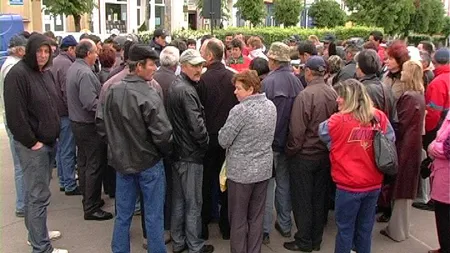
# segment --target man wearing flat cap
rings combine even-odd
[[[51,70],[55,80],[56,88],[59,99],[57,104],[61,125],[60,134],[58,140],[56,157],[59,181],[60,191],[64,191],[66,195],[70,196],[75,195],[82,195],[78,188],[75,176],[76,150],[75,139],[72,130],[68,112],[66,88],[66,75],[68,70],[76,58],[75,49],[78,43],[72,35],[70,35],[62,39],[60,47],[61,50],[58,56],[53,60],[53,64]]]
[[[4,81],[6,76],[12,67],[20,61],[25,54],[25,48],[27,43],[27,39],[20,35],[14,35],[10,40],[8,47],[8,51],[9,55],[2,66],[0,74],[0,110],[6,129],[8,135],[11,153],[13,157],[14,169],[15,184],[16,192],[16,200],[15,213],[17,217],[24,217],[25,213],[24,212],[25,205],[24,201],[23,174],[22,168],[20,165],[19,158],[15,150],[14,139],[7,125],[5,112],[4,109],[4,100],[3,96],[4,90]]]
[[[112,252],[130,252],[130,227],[137,197],[140,189],[145,207],[144,215],[146,230],[152,232],[147,234],[148,252],[162,253],[166,251],[163,235],[164,231],[164,220],[165,173],[162,158],[168,155],[171,149],[172,137],[172,128],[168,118],[161,98],[157,91],[149,86],[147,82],[153,80],[153,74],[156,69],[156,62],[159,58],[156,52],[151,50],[149,46],[135,45],[130,48],[128,65],[130,73],[117,84],[111,86],[107,92],[103,109],[99,107],[96,118],[99,133],[107,139],[109,147],[115,147],[108,150],[108,161],[116,170],[116,217],[112,241]]]
[[[299,94],[295,100],[292,110],[289,127],[289,133],[286,148],[286,152],[290,159],[290,179],[291,185],[292,207],[298,231],[294,236],[295,240],[284,244],[285,248],[292,251],[303,251],[308,252],[320,250],[327,211],[325,203],[328,195],[328,186],[331,179],[329,155],[327,147],[319,138],[318,128],[320,123],[326,120],[337,111],[337,94],[331,86],[326,84],[324,80],[324,75],[326,71],[326,64],[321,56],[311,56],[305,64],[305,78],[308,84],[306,88]]]
[[[166,104],[167,113],[173,128],[174,142],[174,147],[172,155],[173,188],[172,191],[172,212],[171,233],[173,241],[173,253],[180,253],[188,249],[190,253],[210,253],[214,251],[213,245],[205,245],[205,241],[200,238],[202,226],[202,221],[201,217],[202,205],[203,160],[208,147],[209,139],[205,123],[205,113],[199,97],[195,88],[200,80],[203,65],[205,61],[197,50],[189,49],[182,53],[180,57],[181,69],[181,73],[169,88]]]
[[[267,98],[275,103],[277,110],[277,122],[274,141],[272,146],[274,153],[274,171],[276,183],[275,198],[275,205],[277,214],[277,218],[275,227],[283,237],[290,237],[292,224],[291,217],[291,202],[289,177],[287,159],[284,151],[288,133],[289,120],[294,100],[303,88],[300,81],[293,73],[290,64],[290,48],[285,44],[280,42],[276,42],[271,45],[268,54],[270,74],[262,81],[263,90],[266,94]],[[268,239],[272,224],[271,220],[265,220],[264,225],[264,239]],[[273,196],[273,184],[269,184],[268,191],[269,196]],[[272,214],[265,216],[272,217]],[[269,200],[274,197],[268,197]]]

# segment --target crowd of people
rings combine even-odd
[[[172,242],[173,253],[214,253],[214,246],[205,243],[209,237],[209,224],[217,219],[223,240],[230,240],[231,253],[260,253],[262,244],[269,244],[274,216],[276,230],[285,238],[291,238],[295,221],[294,240],[283,243],[287,250],[305,252],[320,251],[329,212],[333,208],[338,231],[335,242],[335,253],[370,253],[374,222],[384,222],[388,225],[380,233],[398,243],[410,238],[411,207],[434,211],[440,248],[428,253],[450,253],[450,65],[450,49],[436,49],[431,42],[423,41],[417,46],[409,46],[403,41],[386,41],[378,30],[369,34],[367,43],[361,40],[338,41],[332,34],[320,39],[314,35],[303,41],[296,35],[284,42],[275,42],[266,48],[262,37],[228,33],[222,41],[212,36],[203,36],[200,41],[178,39],[166,44],[167,31],[157,28],[150,45],[141,44],[135,36],[115,36],[102,41],[96,35],[84,34],[78,40],[70,35],[57,42],[51,33],[18,34],[9,41],[9,56],[1,68],[0,79],[3,111],[14,165],[16,193],[16,217],[24,217],[32,252],[66,253],[68,250],[52,248],[51,241],[60,237],[62,233],[47,229],[47,210],[51,194],[49,186],[55,159],[60,190],[68,196],[82,195],[83,219],[104,221],[115,218],[111,246],[111,252],[130,252],[130,227],[133,216],[140,214],[144,240],[143,247],[153,253],[166,252],[166,244]],[[377,130],[396,146],[399,169],[395,176],[383,174],[376,162],[374,140]],[[115,199],[115,214],[103,210],[102,187],[105,194]],[[226,175],[226,190],[219,187],[219,175]]]

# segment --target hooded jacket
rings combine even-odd
[[[36,34],[29,39],[26,49],[26,54],[22,60],[12,67],[5,79],[5,88],[4,92],[6,117],[8,126],[16,141],[29,148],[33,147],[38,141],[51,146],[55,143],[60,131],[60,126],[59,117],[55,101],[58,97],[55,87],[55,82],[53,76],[47,67],[51,64],[52,59],[50,43],[44,35]],[[36,54],[39,48],[44,45],[48,46],[50,50],[49,60],[41,70],[38,65]]]

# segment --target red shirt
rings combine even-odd
[[[230,58],[227,63],[227,65],[235,70],[240,73],[241,72],[245,70],[248,70],[251,62],[251,59],[248,57],[242,54],[240,58],[235,60],[235,59]]]
[[[354,192],[363,192],[370,191],[381,188],[383,180],[383,174],[377,169],[375,161],[373,144],[374,132],[372,126],[361,126],[360,122],[350,114],[336,113],[320,125],[319,132],[321,139],[327,143],[330,150],[331,172],[333,180],[337,185],[337,188]],[[375,117],[379,119],[381,128],[391,139],[395,139],[393,131],[385,114],[379,110],[375,110]]]

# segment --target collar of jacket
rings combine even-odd
[[[85,60],[81,58],[78,58],[74,61],[89,68],[90,69],[92,69],[92,67],[87,64]]]
[[[362,82],[367,81],[371,80],[369,81],[380,81],[377,75],[375,74],[369,74],[371,75],[366,75],[359,79],[361,80],[358,81]]]
[[[128,74],[125,78],[121,79],[125,82],[141,82],[146,83],[147,81],[141,77],[135,74]]]
[[[65,51],[60,51],[59,56],[60,54],[63,58],[64,57],[68,58],[71,62],[73,62],[77,59],[76,58],[72,56]]]
[[[229,60],[229,64],[242,64],[244,63],[244,59],[242,53],[241,56],[237,59],[230,58]]]
[[[196,82],[190,79],[185,73],[181,72],[180,75],[182,78],[195,87],[197,86],[198,82]]]
[[[351,64],[355,64],[356,66],[356,63],[354,59],[350,60],[352,61],[349,61],[345,64],[346,66]]]
[[[401,70],[397,71],[399,72],[392,73],[391,71],[388,71],[387,76],[388,77],[394,80],[400,79],[401,77]]]
[[[250,101],[258,100],[262,100],[267,98],[266,97],[265,93],[256,93],[258,94],[254,94],[247,97],[242,100],[241,103],[246,103]]]
[[[435,68],[434,72],[435,76],[436,76],[446,73],[450,73],[450,64],[446,64],[448,65],[445,65]]]
[[[307,87],[312,86],[310,85],[315,85],[322,84],[326,85],[324,80],[323,77],[317,77],[315,78],[309,82],[308,81]]]
[[[160,70],[161,72],[165,72],[173,74],[176,72],[176,68],[175,70],[172,70],[170,67],[162,66],[157,70]]]
[[[210,65],[207,66],[207,70],[216,70],[225,69],[225,66],[221,63],[223,62],[217,61],[212,62]]]
[[[285,65],[287,66],[282,66],[270,72],[268,75],[270,75],[274,74],[278,72],[289,72],[293,73],[292,70],[289,65]]]

